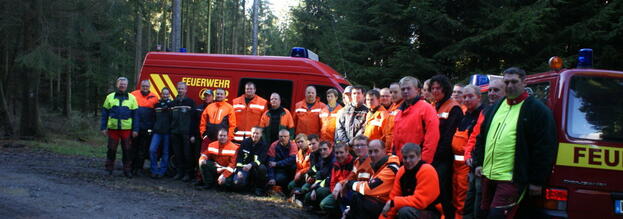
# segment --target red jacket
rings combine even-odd
[[[256,95],[247,105],[245,95],[241,96],[233,100],[233,108],[235,113],[237,130],[234,134],[234,140],[241,142],[245,138],[251,136],[251,128],[260,124],[260,120],[264,111],[267,109],[267,101],[261,97]]]
[[[428,163],[432,163],[440,136],[439,135],[439,121],[436,110],[428,103],[422,100],[417,100],[414,104],[408,105],[406,100],[399,108],[400,110],[396,116],[394,121],[393,134],[393,152],[402,160],[401,148],[406,143],[412,143],[419,144],[422,148],[422,160]]]
[[[436,171],[432,165],[424,163],[421,163],[414,167],[416,172],[409,176],[404,174],[408,172],[404,166],[400,168],[394,181],[392,190],[389,197],[392,202],[392,207],[387,214],[389,218],[394,218],[398,210],[404,207],[412,207],[418,209],[426,209],[437,199],[440,193],[439,186],[439,182]],[[404,177],[415,177],[415,180],[402,179]],[[415,185],[411,184],[415,181]],[[378,218],[383,218],[382,215]]]
[[[295,104],[295,110],[293,115],[293,119],[295,124],[295,133],[298,134],[303,133],[307,135],[313,134],[320,135],[320,131],[322,126],[320,117],[319,116],[321,112],[327,106],[321,102],[319,98],[317,98],[315,103],[313,104],[311,108],[307,108],[307,104],[305,100],[300,101]]]
[[[225,177],[229,177],[234,171],[236,164],[236,155],[238,146],[233,143],[229,141],[226,144],[222,145],[217,141],[213,141],[215,142],[210,143],[206,149],[201,152],[201,156],[199,161],[206,160],[213,160],[217,165],[217,172],[222,174]]]
[[[353,157],[349,154],[348,154],[346,159],[341,163],[335,161],[332,168],[331,172],[330,185],[330,191],[333,191],[336,184],[341,181],[346,180],[347,180],[353,168]]]
[[[484,120],[484,115],[482,110],[478,118],[477,122],[473,129],[472,133],[469,138],[467,143],[465,146],[464,151],[465,149],[464,156],[466,161],[469,160],[472,156],[472,151],[476,143],[477,136],[480,134],[481,125]]]

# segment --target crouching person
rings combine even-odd
[[[352,192],[352,199],[349,204],[350,208],[344,212],[347,218],[378,218],[381,213],[384,206],[389,198],[390,193],[394,184],[394,180],[400,164],[398,156],[388,155],[387,156],[384,143],[380,140],[372,140],[369,144],[369,156],[372,163],[373,175],[369,181],[347,181],[345,188]]]
[[[380,218],[406,218],[431,219],[440,218],[442,210],[440,203],[435,202],[440,193],[439,188],[439,180],[435,169],[430,165],[421,160],[421,147],[413,143],[406,143],[401,149],[404,161],[404,166],[400,168],[394,181],[393,188],[390,194],[390,198],[386,203]]]
[[[202,151],[201,156],[199,159],[199,164],[201,173],[204,183],[203,189],[210,189],[217,184],[220,186],[227,186],[224,184],[232,182],[228,178],[233,174],[236,163],[236,154],[238,147],[230,141],[229,141],[227,129],[219,129],[217,137],[217,141],[209,144],[206,150]]]
[[[251,182],[255,188],[255,195],[260,196],[265,196],[265,192],[264,189],[267,182],[267,165],[268,161],[267,156],[267,152],[268,148],[266,144],[262,139],[262,135],[263,129],[259,127],[253,127],[251,130],[251,137],[244,139],[239,147],[236,158],[237,162],[232,185],[233,189],[240,191],[251,189]]]
[[[324,141],[320,143],[320,145],[318,149],[320,156],[319,160],[312,166],[308,172],[308,180],[313,182],[310,187],[310,191],[305,196],[305,203],[307,207],[314,208],[318,208],[321,201],[326,197],[331,194],[330,187],[331,171],[333,164],[334,160],[334,156],[331,143]]]
[[[267,153],[268,161],[268,180],[267,186],[271,186],[272,190],[283,195],[289,191],[282,191],[287,188],[289,182],[293,179],[296,168],[295,159],[297,152],[297,147],[294,142],[290,140],[290,132],[286,129],[281,129],[279,132],[279,140],[278,140],[271,144]]]
[[[337,143],[333,148],[335,160],[332,166],[330,178],[329,189],[332,193],[335,191],[335,186],[341,181],[347,180],[353,169],[353,164],[354,158],[350,154],[345,143]],[[328,214],[329,218],[335,218],[339,217],[340,212],[339,207],[337,200],[337,195],[329,194],[326,197],[322,198],[318,195],[317,200],[321,200],[319,204],[320,209],[324,211]]]

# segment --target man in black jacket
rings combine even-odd
[[[255,187],[255,195],[260,196],[264,196],[265,194],[264,188],[265,188],[267,176],[267,154],[268,146],[262,139],[262,135],[263,129],[259,127],[253,127],[251,130],[251,137],[244,139],[238,148],[236,162],[236,169],[233,175],[228,179],[233,181],[231,184],[235,190],[244,190],[249,189],[249,185],[253,183]]]
[[[496,103],[486,114],[477,140],[473,157],[476,175],[482,175],[482,208],[488,211],[489,218],[512,218],[526,216],[534,212],[526,212],[535,208],[530,206],[519,209],[523,199],[539,195],[551,172],[557,147],[556,140],[556,128],[552,113],[542,102],[529,95],[525,90],[525,70],[513,67],[503,71],[503,80],[506,85],[506,98]]]
[[[195,106],[194,101],[186,96],[187,86],[185,82],[179,82],[177,85],[178,94],[172,104],[172,112],[171,135],[171,144],[174,150],[176,173],[175,179],[187,182],[192,179],[193,171],[193,163],[197,161],[193,159],[191,143],[195,141],[195,137],[192,135],[196,125],[196,121],[193,120],[193,110]]]

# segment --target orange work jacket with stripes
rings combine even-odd
[[[295,111],[293,115],[293,119],[295,124],[295,133],[298,134],[303,133],[307,135],[313,134],[320,135],[321,127],[322,126],[320,117],[319,116],[321,112],[327,106],[319,100],[321,99],[317,97],[313,105],[309,109],[307,102],[304,100],[300,101],[295,104]]]
[[[322,123],[320,139],[324,141],[334,142],[335,131],[337,118],[339,110],[342,109],[342,105],[337,104],[335,108],[331,111],[329,111],[329,107],[328,106],[322,110],[319,116],[321,120]]]
[[[400,167],[400,162],[398,157],[393,155],[386,155],[386,156],[372,165],[374,173],[370,180],[366,181],[350,181],[346,184],[346,188],[350,189],[354,192],[356,192],[362,195],[376,198],[384,202],[388,200],[389,196],[394,184],[394,180],[397,173]]]
[[[384,107],[379,105],[374,113],[372,110],[367,112],[366,117],[364,128],[364,135],[370,139],[368,140],[382,140],[383,142],[387,142],[387,136],[391,136],[391,134],[388,126],[389,120],[389,115]],[[385,147],[388,154],[392,153],[391,152],[391,147]]]
[[[345,180],[339,182],[344,184],[348,181],[352,180],[357,181],[367,181],[371,178],[374,173],[374,172],[371,165],[371,161],[370,157],[366,157],[366,158],[362,160],[356,157],[353,163],[353,168],[352,170]]]
[[[400,106],[403,102],[403,100],[398,101],[400,102],[394,103],[392,104],[388,110],[387,108],[388,116],[388,128],[389,132],[393,134],[393,130],[395,122],[395,120],[394,122],[396,116],[400,110],[399,108]],[[391,134],[386,137],[386,146],[390,151],[393,146],[393,137]]]
[[[200,162],[203,160],[211,160],[215,162],[217,166],[217,172],[222,174],[225,177],[229,177],[234,171],[236,164],[236,155],[238,146],[230,141],[224,144],[221,144],[217,141],[216,141],[209,144],[205,150],[201,152]]]
[[[234,131],[236,128],[236,117],[232,105],[224,101],[214,102],[208,105],[204,110],[201,116],[200,129],[200,134],[208,134],[208,138],[214,142],[219,129],[224,128],[228,130],[228,134],[229,140],[232,140]]]
[[[237,129],[234,134],[234,140],[241,142],[245,138],[251,136],[251,128],[259,125],[262,114],[266,111],[267,107],[267,101],[261,97],[256,95],[247,104],[245,94],[233,100],[233,107],[236,117],[236,125]]]

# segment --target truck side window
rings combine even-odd
[[[267,79],[246,78],[242,78],[239,84],[238,94],[236,97],[243,95],[245,91],[245,84],[250,81],[256,85],[256,94],[270,102],[270,95],[274,92],[278,93],[281,97],[281,106],[289,109],[291,105],[292,101],[292,94],[293,82],[289,80]]]
[[[551,108],[551,104],[550,106],[549,101],[548,95],[549,97],[550,83],[548,82],[543,82],[539,83],[531,84],[527,85],[526,89],[530,95],[543,102],[543,103]]]
[[[584,139],[623,142],[623,129],[620,124],[623,124],[623,98],[619,98],[623,90],[623,79],[619,78],[614,78],[591,76],[574,76],[571,80],[568,93],[568,97],[566,125],[567,134],[571,137]]]

